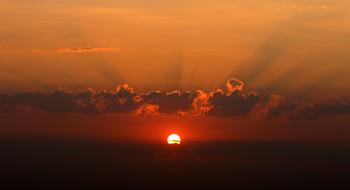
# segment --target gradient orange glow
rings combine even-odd
[[[44,90],[48,91],[59,88],[63,88],[74,91],[86,88],[107,89],[118,83],[127,83],[141,91],[150,89],[169,90],[179,89],[188,90],[198,89],[211,90],[215,89],[233,75],[250,85],[246,87],[256,90],[267,89],[275,93],[309,97],[322,94],[323,98],[334,98],[349,95],[349,88],[350,75],[346,74],[350,67],[349,47],[350,23],[349,1],[332,0],[316,1],[312,0],[298,1],[285,1],[271,0],[264,2],[257,0],[242,1],[208,0],[203,1],[189,0],[172,1],[168,0],[156,0],[152,3],[142,0],[120,1],[78,1],[2,0],[0,10],[0,89],[3,93],[33,90]]]
[[[168,133],[178,134],[179,139],[170,139],[172,144],[180,143],[181,137],[185,137],[185,143],[200,140],[247,140],[275,139],[292,140],[328,139],[349,141],[350,133],[348,128],[350,109],[350,1],[342,0],[239,0],[130,0],[126,1],[118,0],[0,0],[0,137],[19,137],[86,138],[121,141],[159,141],[165,144]]]

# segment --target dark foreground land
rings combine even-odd
[[[172,146],[154,143],[142,144],[126,144],[86,142],[30,141],[4,141],[0,143],[0,170],[1,189],[56,189],[153,189],[245,189],[249,188],[260,189],[350,189],[350,148],[346,146],[303,143],[277,142],[214,142],[181,144],[180,146]]]

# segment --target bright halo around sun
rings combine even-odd
[[[181,139],[179,135],[175,134],[172,134],[168,136],[167,141],[168,144],[180,144],[181,143]]]

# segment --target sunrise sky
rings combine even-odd
[[[123,139],[159,139],[172,132],[182,133],[188,139],[262,139],[345,140],[350,139],[350,130],[347,126],[350,120],[350,0],[247,0],[243,1],[233,0],[41,0],[0,0],[0,116],[3,123],[0,134],[7,137],[57,137]]]

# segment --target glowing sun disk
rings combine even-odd
[[[168,144],[180,144],[181,140],[180,136],[176,134],[172,134],[168,136],[167,141]]]

